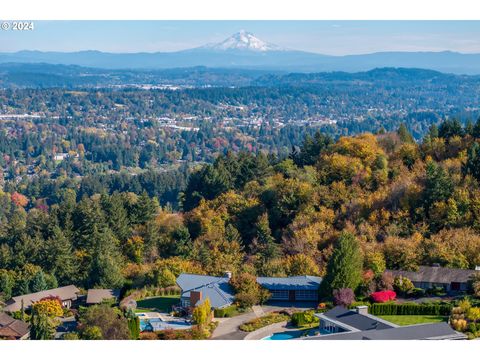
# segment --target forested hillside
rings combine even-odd
[[[301,147],[284,160],[242,152],[238,154],[228,153],[190,175],[181,199],[182,213],[163,207],[143,189],[116,188],[114,192],[100,186],[85,192],[79,183],[58,190],[48,203],[32,201],[30,196],[14,191],[0,193],[0,289],[3,299],[16,295],[72,283],[82,287],[133,287],[173,285],[178,274],[183,271],[218,275],[228,270],[237,274],[245,272],[269,276],[305,274],[324,275],[335,244],[342,233],[349,232],[359,241],[365,268],[379,274],[386,268],[412,269],[421,264],[437,263],[448,267],[471,268],[480,263],[480,122],[463,127],[457,120],[447,120],[437,128],[433,126],[420,144],[415,142],[404,125],[393,133],[363,134],[352,137],[341,137],[336,142],[321,133],[305,138]]]

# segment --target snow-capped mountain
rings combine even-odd
[[[234,34],[223,41],[219,43],[213,44],[208,44],[200,48],[202,49],[215,50],[244,50],[261,52],[272,51],[281,51],[286,50],[279,46],[264,41],[258,38],[251,33],[244,30],[242,30]]]
[[[252,33],[242,30],[221,42],[175,52],[131,53],[109,53],[92,50],[72,52],[46,52],[38,51],[0,52],[0,63],[38,63],[72,65],[110,69],[154,69],[185,68],[201,66],[217,68],[254,69],[260,70],[302,72],[346,71],[350,72],[365,71],[376,68],[387,67],[421,68],[459,74],[480,74],[480,54],[463,54],[446,51],[442,52],[386,52],[358,55],[333,56],[282,48],[255,37]]]

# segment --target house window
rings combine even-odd
[[[186,299],[182,299],[181,302],[182,307],[190,307],[190,300]]]
[[[289,294],[288,290],[271,290],[272,297],[270,298],[273,300],[288,300]]]
[[[295,292],[295,296],[296,300],[310,300],[312,301],[317,300],[318,296],[317,291],[313,290],[296,290]]]

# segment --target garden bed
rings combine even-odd
[[[284,314],[276,313],[272,313],[262,317],[254,319],[243,324],[239,328],[243,331],[248,332],[252,332],[259,329],[269,325],[286,321],[290,321],[290,317]]]

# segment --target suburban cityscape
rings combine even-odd
[[[227,22],[219,24],[215,34],[187,22],[180,26],[198,31],[198,42],[177,50],[121,52],[92,48],[69,51],[56,42],[57,49],[26,46],[19,40],[0,45],[0,340],[300,340],[384,340],[480,340],[480,40],[477,53],[449,47],[441,51],[383,51],[342,55],[290,48],[290,43],[275,44],[244,28],[232,33]],[[329,30],[351,26],[366,32],[371,24],[341,22]],[[31,28],[65,27],[67,23],[38,21]],[[267,21],[250,25],[269,35]],[[436,24],[421,23],[426,33],[436,31]],[[100,21],[89,24],[104,29],[116,25]],[[479,32],[480,22],[471,22],[471,33]]]

